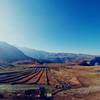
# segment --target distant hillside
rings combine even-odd
[[[28,60],[33,58],[27,56],[21,51],[15,47],[5,42],[0,42],[0,63],[10,62],[22,60]]]
[[[100,65],[100,57],[95,57],[95,58],[89,61],[84,60],[86,61],[81,62],[81,65],[89,66],[93,66]]]
[[[65,53],[51,53],[43,51],[36,50],[32,49],[24,48],[18,48],[21,50],[28,56],[38,59],[42,62],[45,63],[79,63],[79,64],[83,62],[83,61],[87,61],[88,62],[93,60],[94,58],[95,60],[95,56],[83,54],[79,54]]]
[[[43,51],[37,50],[26,48],[17,48],[9,44],[4,42],[0,42],[0,64],[3,65],[4,63],[7,64],[12,62],[29,63],[67,63],[65,64],[76,63],[82,65],[88,66],[93,65],[100,65],[100,57],[90,55],[82,54],[65,53],[52,53]]]
[[[33,57],[31,58],[42,59],[47,59],[51,54],[51,53],[39,50],[31,49],[23,47],[18,47],[22,52],[28,56]]]

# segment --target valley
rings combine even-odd
[[[63,97],[63,100],[89,100],[87,99],[94,100],[99,100],[100,96],[99,97],[100,91],[100,56],[96,56],[84,54],[61,53],[53,53],[37,50],[23,48],[25,49],[19,49],[14,46],[4,42],[0,42],[0,100],[51,100],[62,100]]]
[[[75,100],[87,100],[87,98],[98,100],[99,100],[100,88],[100,76],[99,72],[100,70],[100,66],[84,66],[74,65],[72,66],[64,64],[48,64],[46,65],[38,65],[32,66],[34,67],[28,65],[24,67],[25,66],[21,65],[18,68],[18,65],[15,67],[4,69],[0,72],[0,85],[4,84],[13,85],[22,85],[24,86],[23,89],[28,88],[28,89],[30,88],[26,86],[28,85],[33,86],[49,86],[51,89],[51,93],[53,97],[54,100],[61,100],[61,98],[65,98],[64,100],[67,98],[68,98],[67,100]],[[18,86],[16,87],[20,90],[18,87]],[[96,96],[97,94],[97,98]],[[15,90],[16,92],[16,89]]]

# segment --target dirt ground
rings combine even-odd
[[[100,100],[100,75],[99,70],[100,72],[100,66],[95,66],[97,67],[91,66],[70,66],[72,67],[68,66],[63,66],[65,67],[59,67],[57,70],[56,68],[52,70],[52,74],[59,80],[62,82],[68,84],[66,83],[70,83],[72,87],[71,88],[73,89],[69,90],[71,92],[66,91],[68,90],[63,90],[59,92],[55,95],[54,96],[54,100]]]

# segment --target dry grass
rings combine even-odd
[[[56,95],[55,96],[55,100],[63,100],[61,99],[66,100],[89,100],[87,99],[94,100],[100,100],[100,74],[95,71],[100,70],[100,66],[70,66],[72,67],[68,66],[64,65],[66,66],[62,68],[59,66],[60,67],[56,69],[60,69],[58,70],[54,69],[52,70],[52,74],[58,78],[60,80],[66,83],[70,83],[73,87],[72,87],[73,89],[67,91],[63,91],[59,93]],[[53,64],[52,67],[53,68]]]
[[[62,99],[59,98],[63,98],[63,100],[95,100],[100,100],[100,86],[91,86],[93,87],[88,87],[75,89],[67,90],[57,94],[57,95],[54,96],[55,100],[62,100]]]
[[[50,80],[50,84],[53,86],[54,86],[58,83],[57,82],[55,79],[57,79],[64,83],[70,83],[72,85],[72,89],[67,91],[63,91],[59,93],[56,96],[55,94],[55,99],[53,100],[89,100],[87,99],[94,100],[100,100],[100,74],[95,71],[100,70],[100,66],[80,66],[76,65],[74,66],[63,64],[50,64],[47,66],[51,68],[49,69],[51,69],[49,74],[48,75]],[[29,67],[24,67],[20,66],[20,67],[17,66],[13,68],[7,67],[9,68],[1,69],[0,71],[2,72],[11,71],[22,70],[26,68],[27,69],[29,69]],[[39,81],[44,84],[45,79],[44,78],[45,74],[41,77],[44,77]]]

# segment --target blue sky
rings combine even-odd
[[[63,52],[78,53],[95,54],[99,54],[100,56],[100,45],[99,47],[100,41],[100,1],[98,0],[0,0],[0,39],[1,41],[5,41],[9,43],[14,45],[21,46],[43,50],[54,52]]]

